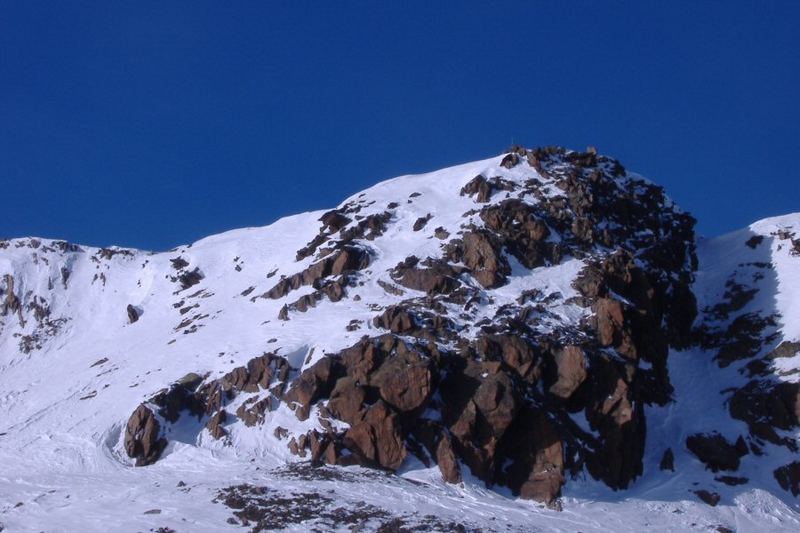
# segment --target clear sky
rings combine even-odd
[[[760,218],[800,210],[800,29],[800,2],[653,2],[448,2],[444,1],[298,2],[62,2],[26,0],[0,3],[0,237],[42,236],[95,245],[115,244],[161,250],[231,228],[264,225],[286,214],[335,206],[344,198],[380,180],[403,174],[421,172],[498,154],[513,142],[528,146],[555,144],[581,149],[590,144],[664,186],[670,195],[699,219],[699,231],[709,236],[736,229]]]

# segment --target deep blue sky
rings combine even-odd
[[[35,235],[92,244],[164,249],[234,227],[264,225],[286,214],[332,206],[366,186],[395,175],[426,171],[497,154],[513,142],[527,145],[558,144],[580,149],[589,144],[665,186],[673,198],[700,219],[700,232],[712,235],[739,228],[759,218],[800,210],[800,30],[800,2],[388,2],[25,2],[0,2],[0,237]]]

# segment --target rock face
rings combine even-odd
[[[437,463],[445,481],[459,483],[464,467],[488,485],[505,485],[519,496],[555,505],[565,480],[583,470],[618,490],[641,474],[646,430],[644,405],[668,403],[672,390],[666,364],[670,337],[686,343],[696,310],[691,291],[685,291],[694,265],[693,219],[668,205],[660,188],[627,176],[619,164],[595,153],[580,154],[559,149],[515,149],[503,158],[501,167],[529,175],[526,179],[478,175],[459,191],[477,207],[465,213],[461,231],[435,229],[441,252],[421,259],[411,254],[375,281],[396,303],[374,309],[371,333],[347,348],[306,362],[293,378],[287,359],[267,353],[217,379],[197,376],[178,381],[134,410],[125,439],[127,453],[141,465],[156,461],[166,441],[159,423],[172,424],[182,417],[197,418],[197,432],[226,441],[229,421],[239,419],[248,427],[267,423],[272,411],[283,403],[300,419],[318,427],[287,439],[290,451],[313,461],[344,465],[355,463],[395,471],[411,453],[427,464]],[[376,253],[368,245],[388,230],[399,203],[391,202],[386,211],[363,212],[370,204],[358,200],[321,216],[319,234],[297,253],[298,272],[283,276],[261,297],[278,301],[307,286],[301,297],[283,304],[278,318],[291,321],[294,313],[307,313],[323,303],[344,301],[377,274],[370,271]],[[528,289],[483,318],[477,313],[511,282],[516,269],[559,268],[567,259],[583,263],[572,283],[573,296]],[[426,234],[430,212],[404,231]],[[560,304],[582,320],[566,320],[548,310]],[[184,277],[193,275],[188,260],[172,264]],[[589,432],[571,420],[575,412],[587,420]],[[241,394],[247,395],[232,413],[225,407]]]
[[[687,342],[697,307],[688,286],[695,263],[691,217],[667,207],[661,189],[644,182],[627,179],[620,164],[591,153],[579,155],[555,149],[529,151],[520,148],[502,161],[507,168],[530,167],[535,179],[521,183],[478,175],[463,187],[460,195],[473,197],[479,208],[458,236],[436,231],[443,242],[441,257],[408,257],[389,272],[392,280],[412,294],[383,281],[379,285],[399,300],[373,317],[373,326],[388,333],[367,338],[304,369],[284,397],[303,421],[317,404],[323,421],[329,416],[351,425],[347,431],[327,430],[325,461],[337,464],[359,463],[395,471],[409,452],[438,465],[446,481],[461,480],[461,463],[488,485],[503,484],[522,497],[554,504],[569,474],[583,469],[615,489],[624,488],[641,473],[646,431],[644,405],[668,403],[672,390],[666,364],[670,335],[681,345]],[[508,284],[512,272],[511,258],[527,269],[559,265],[567,256],[584,258],[585,266],[573,284],[577,295],[568,302],[587,316],[581,324],[565,324],[545,332],[536,327],[536,317],[545,317],[548,303],[566,300],[561,294],[525,293],[469,336],[463,322],[473,304],[492,297],[492,291]],[[309,278],[308,270],[278,283],[273,298]],[[573,424],[569,415],[583,410],[593,435]],[[300,455],[318,439],[312,431],[292,447]],[[565,192],[553,198],[542,191],[544,181]],[[450,315],[446,305],[462,306],[462,317]],[[310,266],[323,277],[333,271],[317,264]],[[341,249],[336,239],[329,236],[330,248]],[[418,220],[414,230],[425,228]]]

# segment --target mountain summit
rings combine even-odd
[[[800,526],[800,213],[762,221],[714,240],[695,237],[693,217],[676,206],[660,187],[595,151],[514,147],[500,156],[427,174],[393,178],[353,196],[333,210],[286,217],[267,227],[235,230],[160,254],[114,247],[99,249],[34,237],[0,242],[0,468],[0,530],[105,531],[114,526],[152,531],[289,530],[468,531],[640,531],[657,523],[661,530],[797,530]]]

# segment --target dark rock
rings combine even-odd
[[[674,455],[671,448],[667,448],[664,453],[660,462],[659,466],[660,470],[664,471],[669,470],[675,472],[674,463]]]
[[[760,235],[754,235],[748,239],[745,243],[747,246],[753,249],[757,248],[763,241],[764,237]]]
[[[416,232],[422,230],[426,226],[428,222],[432,217],[430,213],[425,216],[418,218],[415,222],[412,229]]]
[[[532,384],[537,382],[541,374],[541,356],[531,343],[517,335],[500,334],[502,335],[485,335],[477,339],[475,344],[477,352],[482,355],[485,360],[502,360],[507,366],[515,371],[525,380]]]
[[[518,199],[508,199],[500,203],[486,207],[480,213],[481,218],[489,229],[498,234],[503,245],[508,249],[509,253],[519,260],[526,268],[535,268],[549,263],[554,265],[560,261],[560,254],[558,247],[546,242],[550,234],[547,224],[536,216],[536,208]]]
[[[644,412],[628,382],[634,377],[628,374],[632,367],[618,364],[604,356],[594,358],[592,362],[593,369],[589,376],[588,403],[586,410],[586,415],[591,427],[600,433],[601,439],[596,452],[587,458],[587,467],[594,478],[602,479],[611,488],[626,488],[631,481],[641,474],[646,430]]]
[[[182,290],[185,290],[193,286],[198,284],[204,277],[199,268],[195,268],[194,270],[180,274],[177,278],[177,280],[180,284]]]
[[[362,419],[365,411],[366,390],[363,386],[359,385],[359,381],[355,377],[346,376],[338,379],[328,401],[327,406],[328,411],[336,418],[352,425]]]
[[[260,399],[256,398],[252,398],[240,405],[236,413],[239,418],[249,427],[264,423],[265,418],[265,414],[273,409],[273,399],[270,395]]]
[[[520,160],[519,156],[515,153],[509,153],[502,159],[500,165],[508,169],[512,168],[518,164],[519,164]]]
[[[714,472],[721,470],[735,471],[739,468],[741,452],[736,446],[730,443],[721,435],[717,433],[710,434],[694,434],[687,438],[686,443],[687,448],[710,469]]]
[[[711,492],[705,489],[695,490],[694,492],[702,501],[710,506],[715,507],[719,502],[721,498],[719,494],[715,492]]]
[[[715,476],[715,480],[730,486],[736,486],[743,485],[748,483],[749,479],[745,477],[740,477],[725,475],[720,476]]]
[[[190,264],[186,260],[179,256],[179,257],[171,259],[170,260],[170,261],[172,268],[176,270],[180,270],[188,266]]]
[[[5,295],[5,300],[3,304],[3,315],[18,312],[21,308],[21,303],[14,291],[14,276],[5,273],[4,278],[6,286]]]
[[[783,489],[792,493],[795,497],[800,496],[800,462],[796,461],[778,468],[774,472],[774,477]]]
[[[512,490],[522,498],[534,500],[552,506],[560,495],[561,489],[565,481],[562,441],[542,411],[529,408],[523,408],[508,431],[499,453],[509,458],[507,467],[499,475]]]
[[[137,309],[132,305],[128,304],[126,309],[129,322],[130,323],[132,324],[138,321],[139,317],[139,313]]]
[[[278,314],[278,319],[284,321],[288,321],[289,319],[289,309],[287,305],[283,305],[280,310]]]
[[[789,430],[800,425],[800,384],[788,382],[774,383],[770,381],[751,380],[747,385],[734,391],[729,401],[729,411],[732,417],[747,423],[751,434],[775,444],[784,444],[785,440],[778,435],[774,428]]]

